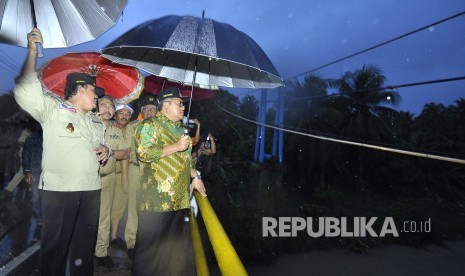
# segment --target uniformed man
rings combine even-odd
[[[28,53],[21,77],[17,78],[14,94],[16,100],[20,107],[29,113],[42,126],[44,140],[43,149],[42,172],[39,183],[42,197],[43,226],[41,236],[40,259],[39,269],[41,275],[65,275],[67,270],[72,275],[93,275],[93,258],[97,233],[99,215],[101,180],[98,172],[100,163],[107,160],[111,151],[104,141],[104,134],[105,128],[101,120],[91,112],[97,105],[97,95],[103,96],[103,89],[96,87],[95,79],[86,73],[71,73],[66,76],[65,101],[60,101],[43,94],[41,84],[35,71],[37,51],[35,43],[42,43],[42,37],[39,29],[35,28],[27,34],[28,44]]]
[[[114,262],[108,254],[108,248],[110,241],[111,211],[115,194],[116,182],[117,184],[116,166],[117,160],[127,160],[128,156],[128,149],[130,145],[130,141],[127,134],[123,133],[121,129],[114,125],[111,121],[115,113],[115,102],[113,96],[107,95],[99,100],[98,108],[100,117],[106,127],[105,136],[105,140],[113,150],[113,154],[105,163],[101,165],[99,173],[102,179],[102,185],[100,209],[98,233],[95,251],[95,256],[97,261],[97,265],[107,267],[114,267]],[[117,176],[122,178],[120,182],[127,186],[128,179],[127,170]]]
[[[139,163],[136,155],[133,135],[131,135],[131,145],[129,153],[129,166],[128,171],[129,181],[127,215],[127,220],[125,230],[125,240],[128,251],[128,256],[132,259],[133,257],[136,238],[138,218],[137,219],[136,200],[137,191],[139,184]],[[148,95],[140,99],[140,112],[142,119],[152,118],[158,113],[157,103],[157,98],[153,95]],[[133,133],[141,121],[137,120],[134,120],[127,126],[132,128],[131,133]]]
[[[126,159],[116,163],[116,184],[113,202],[111,209],[111,233],[110,238],[111,240],[110,245],[124,246],[124,241],[117,236],[119,223],[124,213],[128,199],[128,160]],[[127,127],[133,112],[133,109],[128,105],[116,105],[115,111],[115,121],[114,126],[119,129],[122,134],[124,139],[128,142],[128,146],[125,148],[129,148],[131,132],[132,129]]]
[[[182,246],[182,238],[184,223],[184,215],[190,208],[190,193],[195,188],[201,195],[206,196],[205,188],[200,176],[194,167],[191,157],[191,138],[184,134],[184,129],[181,124],[184,114],[184,106],[178,88],[168,88],[161,91],[158,98],[159,104],[159,111],[155,117],[143,121],[137,128],[134,136],[137,155],[139,159],[140,169],[139,201],[137,205],[139,213],[137,235],[132,271],[134,275],[183,275],[182,261],[173,267],[173,261],[180,259],[185,250]]]

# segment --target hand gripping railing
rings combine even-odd
[[[199,193],[195,191],[194,194],[198,205],[215,255],[222,275],[225,276],[237,276],[248,275],[242,263],[230,241],[212,207],[207,197],[203,197]],[[191,221],[190,219],[191,230],[196,261],[197,273],[200,276],[208,276],[209,273],[202,247],[199,233],[195,219],[191,211]]]

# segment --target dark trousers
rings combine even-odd
[[[164,276],[185,275],[186,259],[187,248],[184,248],[184,242],[183,227],[189,225],[184,222],[184,216],[187,210],[178,210],[180,211],[162,212],[152,212],[144,211],[138,213],[138,225],[134,255],[132,270],[133,276],[144,276],[151,275]]]
[[[41,193],[43,224],[41,235],[40,263],[39,268],[41,275],[46,276],[65,275],[67,263],[69,259],[69,271],[72,276],[76,275],[89,276],[93,275],[94,266],[93,263],[93,258],[97,234],[100,204],[100,190],[94,191],[66,192],[44,191]]]

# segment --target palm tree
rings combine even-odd
[[[380,129],[384,124],[380,123],[378,119],[382,113],[397,112],[388,106],[396,106],[400,101],[400,97],[398,93],[384,88],[386,78],[380,69],[372,65],[365,65],[362,69],[343,74],[341,78],[331,84],[339,89],[339,93],[335,101],[345,110],[342,110],[346,117],[342,134],[349,135],[354,138],[365,139],[372,139],[389,138],[390,132],[385,133],[386,129]]]
[[[331,107],[328,103],[331,99],[328,96],[328,90],[330,86],[330,81],[318,75],[307,75],[302,82],[298,81],[291,82],[287,85],[288,91],[286,91],[286,111],[285,124],[287,128],[291,127],[299,131],[325,135],[335,134],[335,126],[339,125],[343,117],[339,111]],[[333,151],[338,145],[311,138],[294,135],[288,135],[286,139],[286,148],[287,164],[290,171],[290,175],[294,175],[297,181],[292,182],[299,188],[307,188],[327,185],[326,176],[331,161],[336,161],[331,157]]]
[[[331,84],[338,89],[339,93],[334,99],[334,105],[338,107],[345,117],[339,129],[341,135],[357,139],[372,142],[390,142],[394,141],[390,127],[379,117],[384,114],[395,113],[398,112],[390,107],[397,105],[400,101],[400,97],[398,93],[384,88],[386,78],[378,67],[371,65],[365,65],[359,70],[343,74],[341,78]],[[355,172],[357,186],[363,186],[364,163],[370,165],[371,162],[364,162],[364,149],[360,148],[357,152],[351,154],[352,149],[349,149],[349,156],[358,156],[348,164],[354,168],[358,168],[358,176]]]

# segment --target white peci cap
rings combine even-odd
[[[129,105],[116,105],[115,109],[115,113],[116,112],[122,109],[126,108],[130,113],[132,115],[134,111],[133,110]]]

